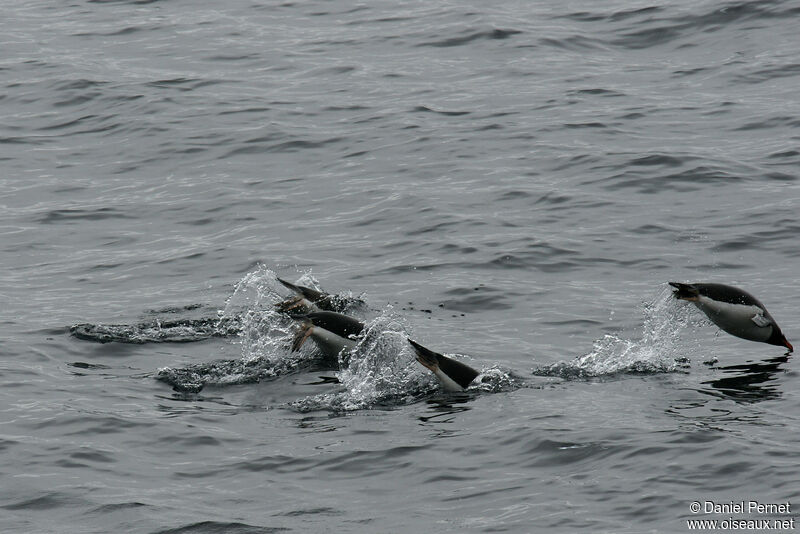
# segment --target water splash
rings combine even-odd
[[[644,374],[682,371],[688,364],[682,340],[682,332],[696,321],[688,307],[679,305],[672,295],[671,291],[666,285],[653,300],[644,304],[644,321],[642,338],[637,340],[623,338],[609,333],[595,342],[592,351],[571,361],[564,361],[533,370],[533,375],[544,376],[555,376],[569,379],[608,376],[622,374]]]
[[[339,359],[340,370],[336,375],[342,387],[341,391],[308,397],[289,404],[288,406],[302,412],[318,410],[349,411],[376,406],[393,406],[411,403],[437,388],[434,378],[417,364],[407,340],[407,329],[389,305],[379,317],[368,323],[356,347],[349,353],[341,353]]]
[[[495,393],[512,391],[526,386],[526,382],[524,378],[519,376],[511,370],[505,369],[498,366],[493,366],[483,370],[477,379],[469,386],[468,391],[473,391],[489,393]]]
[[[287,357],[289,339],[291,338],[293,321],[284,314],[277,311],[276,304],[282,300],[286,291],[280,284],[275,273],[262,264],[257,269],[245,275],[237,284],[220,315],[222,319],[239,316],[240,328],[238,342],[241,346],[243,361],[267,361],[276,364]],[[306,285],[317,285],[310,275],[306,275]]]
[[[276,304],[286,298],[286,288],[278,282],[275,272],[260,264],[257,269],[243,277],[220,313],[220,322],[236,320],[242,357],[237,360],[223,360],[192,365],[176,369],[167,367],[159,370],[155,377],[182,392],[198,392],[208,385],[226,385],[250,383],[271,379],[319,365],[321,361],[311,342],[297,352],[291,352],[290,347],[296,322],[276,309]],[[374,319],[367,322],[354,350],[339,355],[336,377],[340,383],[335,391],[308,397],[288,403],[287,407],[303,412],[320,410],[349,411],[375,407],[392,407],[416,402],[440,389],[435,377],[418,363],[407,340],[408,327],[389,305]],[[515,389],[519,381],[509,373],[498,368],[491,368],[483,373],[469,389],[474,392],[494,392]],[[307,272],[297,283],[320,290],[317,280]],[[363,299],[350,297],[353,312],[364,313]]]
[[[279,283],[274,272],[260,264],[256,270],[247,274],[240,280],[219,316],[218,321],[221,325],[235,320],[238,334],[236,342],[241,345],[242,357],[236,360],[221,360],[191,365],[181,368],[166,367],[158,370],[156,378],[170,384],[175,389],[182,392],[198,392],[208,385],[227,385],[252,383],[267,379],[272,379],[311,365],[315,363],[314,357],[306,352],[290,352],[290,342],[293,331],[293,321],[284,314],[277,311],[275,305],[286,297],[287,290]],[[317,282],[308,274],[301,279],[302,284],[317,287]]]
[[[343,390],[337,392],[308,397],[289,404],[291,408],[304,412],[320,410],[349,411],[375,407],[389,408],[415,403],[436,394],[442,394],[442,390],[433,374],[419,364],[407,340],[408,334],[405,325],[393,312],[390,306],[376,319],[367,325],[366,334],[350,354],[340,358],[340,370],[337,375]],[[471,395],[509,391],[522,387],[523,381],[511,372],[495,366],[482,371],[465,393]],[[466,359],[464,355],[447,355],[460,360]],[[448,397],[460,394],[444,393]]]

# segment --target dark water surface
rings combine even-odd
[[[794,514],[691,514],[691,501],[800,503],[800,387],[795,359],[775,347],[722,335],[695,310],[671,300],[666,281],[707,280],[743,286],[762,299],[794,345],[800,344],[800,91],[800,5],[796,2],[412,2],[100,1],[56,2],[6,1],[0,31],[0,252],[0,352],[0,531],[11,532],[253,533],[258,532],[688,532],[687,519],[790,519]],[[320,365],[311,351],[287,352],[292,325],[271,310],[283,291],[275,275],[365,300],[356,314],[369,325],[347,369],[338,372]],[[406,335],[482,370],[485,381],[462,395],[444,395],[411,354]]]

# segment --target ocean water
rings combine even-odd
[[[698,310],[671,297],[667,281],[715,281],[744,287],[765,303],[791,342],[800,344],[800,171],[800,5],[795,1],[417,2],[102,1],[54,2],[6,1],[0,31],[0,249],[4,263],[0,273],[0,531],[34,533],[493,532],[688,532],[691,519],[794,519],[795,513],[693,513],[692,502],[800,504],[800,392],[796,360],[779,348],[721,334]],[[293,326],[273,305],[287,295],[276,276],[361,300],[350,312],[367,323],[367,331],[342,367],[322,363],[311,348],[289,352]],[[413,358],[406,337],[479,368],[482,381],[461,395],[446,394]]]

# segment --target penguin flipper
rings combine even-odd
[[[757,326],[762,327],[767,327],[773,325],[773,322],[762,314],[758,313],[758,314],[754,315],[751,319]]]

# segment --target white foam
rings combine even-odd
[[[565,378],[580,377],[595,377],[625,373],[654,373],[679,371],[686,367],[686,345],[683,341],[686,328],[693,323],[691,311],[676,301],[666,285],[653,299],[643,305],[644,322],[641,339],[629,339],[612,334],[607,334],[594,342],[592,351],[571,361],[560,362],[544,368],[534,370],[535,375],[560,376]]]
[[[307,398],[291,404],[294,408],[306,411],[315,409],[352,410],[362,409],[391,400],[400,404],[421,393],[435,387],[434,378],[417,364],[407,340],[408,335],[406,327],[389,306],[375,319],[366,324],[365,330],[354,349],[349,353],[340,354],[340,370],[335,374],[343,387],[342,391]]]

